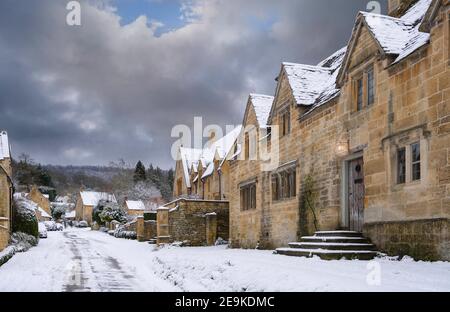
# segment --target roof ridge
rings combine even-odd
[[[398,18],[387,15],[380,14],[368,12],[362,11],[358,12],[362,15],[366,16],[370,16],[382,18],[388,19],[393,21],[400,22],[406,25],[407,26],[415,27],[414,24],[404,20],[402,18]]]
[[[302,67],[305,68],[317,69],[325,71],[330,71],[331,69],[329,68],[316,65],[312,65],[299,63],[287,62],[282,62],[282,65]]]

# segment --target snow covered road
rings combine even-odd
[[[16,254],[11,260],[0,268],[0,291],[450,291],[450,263],[440,262],[436,263],[416,262],[411,260],[395,261],[384,258],[373,261],[324,261],[317,259],[298,258],[275,255],[269,251],[241,250],[228,249],[224,246],[200,248],[190,248],[168,247],[157,249],[146,243],[114,238],[104,233],[87,230],[70,229],[63,232],[49,232],[49,238],[40,240],[39,245],[25,253]]]

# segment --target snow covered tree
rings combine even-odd
[[[97,212],[100,210],[100,206],[104,207],[98,215],[98,216],[102,222],[102,223],[114,221],[113,220],[120,222],[125,222],[127,221],[126,214],[117,203],[101,201],[100,203],[99,201]]]
[[[134,174],[133,179],[135,183],[146,181],[146,171],[145,167],[141,161],[138,161],[138,162],[136,165]]]
[[[38,221],[36,215],[36,204],[31,201],[22,197],[20,198],[15,198],[13,202],[14,207],[13,212],[13,231],[25,233],[33,236],[37,238],[39,237],[38,225]]]
[[[57,220],[61,219],[62,215],[64,215],[66,212],[66,207],[63,205],[55,205],[57,206],[52,206],[51,211],[52,213],[52,217],[56,220]]]

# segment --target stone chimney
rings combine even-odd
[[[406,13],[407,10],[419,0],[388,0],[388,15],[389,15],[393,17],[399,17]]]

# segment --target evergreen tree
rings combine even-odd
[[[146,171],[145,167],[141,161],[138,161],[138,162],[136,165],[135,171],[133,177],[133,179],[135,183],[142,182],[146,181],[147,177],[146,176]]]
[[[171,167],[167,173],[168,178],[167,179],[168,181],[167,182],[170,188],[170,193],[174,192],[173,191],[174,177],[174,172],[172,168]]]

